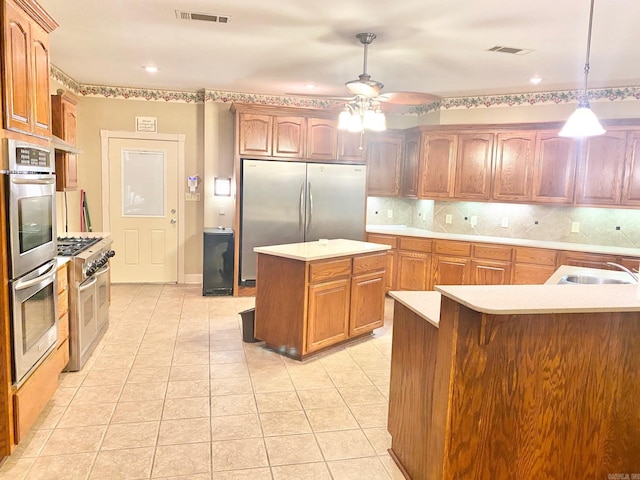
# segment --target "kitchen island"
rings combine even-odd
[[[334,239],[283,245],[258,247],[253,250],[257,253],[257,273],[255,319],[255,337],[265,342],[268,347],[294,358],[301,359],[327,348],[362,336],[383,325],[384,313],[386,251],[390,246],[343,239]]]
[[[436,292],[391,292],[395,301],[388,429],[392,436],[391,454],[410,479],[527,479],[610,478],[615,474],[640,475],[640,303],[636,285],[512,285],[508,286],[439,286]]]

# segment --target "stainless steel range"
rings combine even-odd
[[[70,359],[65,371],[77,371],[81,369],[108,327],[108,315],[110,298],[109,259],[116,254],[111,248],[112,241],[110,237],[90,236],[79,236],[58,238],[58,256],[71,256],[69,280],[69,317]]]

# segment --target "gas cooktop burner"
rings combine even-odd
[[[99,237],[58,237],[57,242],[57,256],[74,256],[103,239]]]

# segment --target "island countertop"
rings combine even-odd
[[[381,252],[390,249],[390,246],[367,242],[344,239],[332,239],[328,240],[298,243],[257,247],[253,249],[257,253],[270,255],[302,261],[309,261],[325,259],[344,256],[364,254],[368,253]]]

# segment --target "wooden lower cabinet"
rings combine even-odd
[[[559,256],[559,265],[568,265],[600,269],[610,269],[615,270],[617,268],[607,265],[607,262],[613,262],[617,263],[618,257],[612,255],[585,253],[587,252],[561,252]]]
[[[434,285],[465,285],[471,283],[471,263],[469,258],[457,257],[434,256],[433,263],[433,279]]]
[[[432,288],[431,277],[431,254],[411,251],[404,251],[402,250],[398,252],[397,263],[398,268],[397,277],[397,290],[428,290]]]
[[[544,284],[556,270],[557,252],[554,250],[526,247],[514,247],[514,259],[511,284]]]
[[[343,341],[347,339],[349,334],[350,294],[350,283],[348,278],[310,285],[308,291],[307,337],[306,352],[310,353]]]
[[[258,253],[255,323],[255,337],[264,341],[269,346],[289,356],[299,359],[328,347],[367,333],[383,325],[387,254],[384,250],[379,252],[313,261],[298,260]]]
[[[507,285],[511,283],[511,263],[503,262],[494,262],[473,260],[471,263],[472,279],[471,283],[475,285]]]

